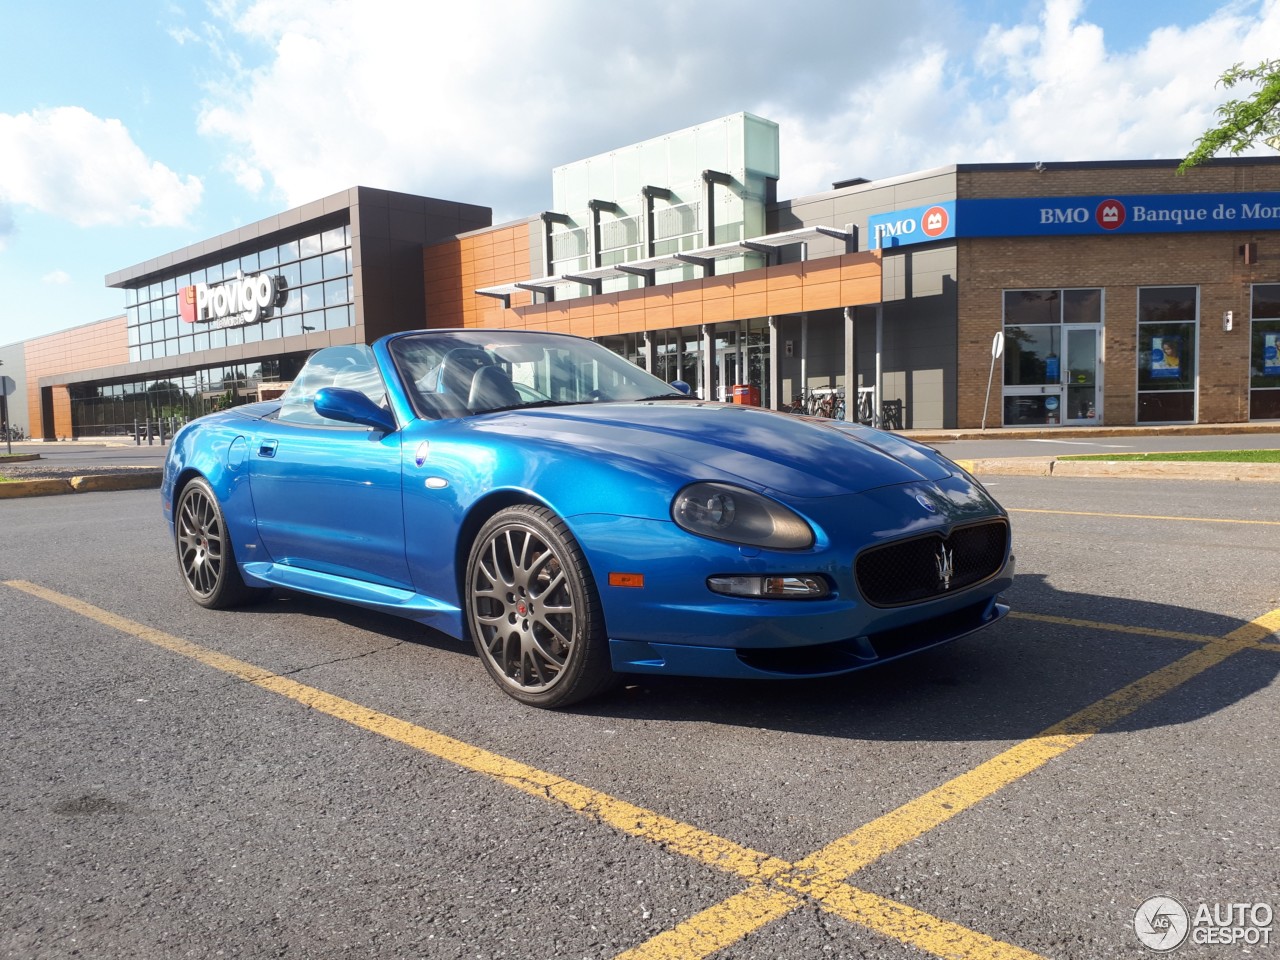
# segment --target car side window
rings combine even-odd
[[[365,395],[377,405],[385,405],[386,391],[371,349],[365,344],[323,348],[310,357],[297,377],[283,395],[277,419],[283,422],[318,425],[336,425],[337,421],[327,419],[315,411],[315,397],[320,388],[337,387],[355,390]]]

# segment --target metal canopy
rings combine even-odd
[[[697,265],[707,269],[716,261],[753,252],[764,253],[821,237],[827,237],[848,242],[857,238],[855,233],[824,226],[813,226],[695,249],[607,266],[578,270],[564,274],[476,289],[476,294],[502,299],[509,308],[511,294],[521,290],[540,292],[546,295],[559,283],[581,283],[596,289],[604,279],[638,274],[649,282],[653,271]]]

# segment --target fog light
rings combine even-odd
[[[825,579],[815,575],[774,576],[714,576],[707,579],[707,586],[714,592],[725,595],[749,597],[791,599],[808,599],[825,597],[830,593]]]

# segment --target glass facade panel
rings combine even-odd
[[[246,253],[234,259],[201,267],[179,275],[125,291],[129,357],[132,362],[160,357],[167,358],[236,344],[265,342],[304,332],[302,322],[285,325],[280,316],[297,315],[305,311],[313,313],[304,323],[315,329],[334,329],[354,324],[354,289],[350,266],[349,228],[336,226],[327,231]],[[189,325],[181,321],[178,291],[198,283],[217,284],[240,273],[248,277],[264,272],[283,277],[288,293],[285,305],[259,324],[216,328],[207,324]]]
[[[1252,288],[1252,302],[1250,366],[1250,394],[1249,419],[1280,419],[1280,284],[1259,284]]]
[[[1006,325],[1015,325],[1020,326],[1032,324],[1060,323],[1062,315],[1061,307],[1062,299],[1060,290],[1015,290],[1004,292],[1004,321]]]
[[[132,436],[137,428],[144,434],[149,420],[154,431],[158,429],[157,422],[163,420],[167,434],[194,418],[213,411],[258,400],[259,383],[294,379],[306,357],[299,354],[249,361],[234,366],[210,367],[157,380],[90,385],[73,385],[69,388],[74,437]]]
[[[1139,423],[1194,422],[1196,397],[1198,330],[1198,291],[1196,287],[1159,287],[1138,289],[1138,341],[1137,345],[1138,399],[1137,419]]]
[[[1060,362],[1062,333],[1060,325],[1043,325],[1035,326],[1006,326],[1005,332],[1006,336],[1004,358],[1005,386],[1014,386],[1059,384],[1061,380]]]
[[[1100,324],[1102,320],[1102,289],[1093,289],[1071,290],[1063,290],[1063,321],[1067,323],[1077,323]]]

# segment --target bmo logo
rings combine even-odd
[[[1115,230],[1124,225],[1127,218],[1127,211],[1125,205],[1117,199],[1106,199],[1099,204],[1095,212],[1095,219],[1098,226],[1106,230]]]
[[[921,230],[930,238],[937,238],[946,232],[949,224],[949,216],[946,210],[940,206],[934,206],[926,210],[920,221]]]

